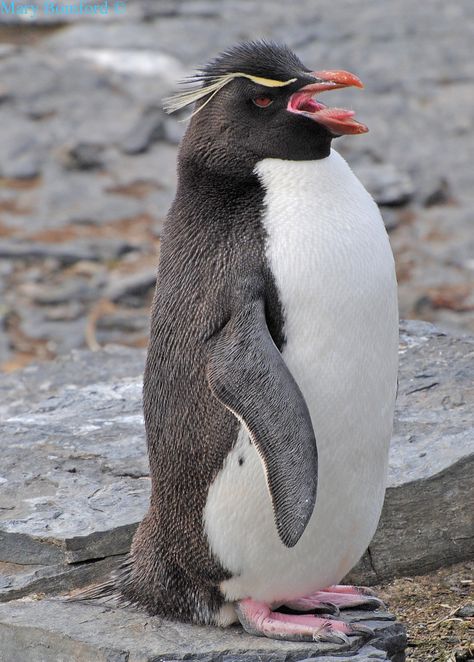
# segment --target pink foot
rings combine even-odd
[[[238,601],[236,608],[237,614],[244,629],[250,634],[271,638],[298,641],[320,641],[341,644],[349,644],[348,636],[373,634],[371,630],[358,624],[350,625],[344,622],[327,618],[319,618],[313,615],[291,615],[272,611],[267,604],[249,599]]]
[[[310,611],[315,610],[326,611],[330,613],[338,613],[340,608],[352,608],[362,606],[371,609],[384,608],[384,603],[378,598],[374,594],[371,590],[365,587],[361,587],[338,585],[334,585],[316,592],[310,595],[285,602],[285,606],[296,611]]]

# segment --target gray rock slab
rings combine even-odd
[[[443,333],[428,323],[411,321],[402,323],[401,328],[399,385],[394,430],[390,452],[388,488],[379,527],[362,561],[351,573],[351,580],[372,583],[390,577],[420,573],[469,558],[474,554],[474,520],[471,513],[474,500],[474,483],[472,479],[474,468],[474,337],[458,337]]]
[[[120,239],[108,238],[103,239],[66,241],[62,243],[49,243],[33,241],[11,240],[3,240],[0,249],[0,257],[8,259],[37,258],[56,258],[65,266],[81,260],[99,261],[115,259],[134,248]]]
[[[50,364],[33,366],[3,379],[0,388],[0,413],[4,446],[0,476],[0,562],[53,566],[87,561],[127,552],[135,528],[148,507],[149,482],[141,407],[141,387],[144,351],[124,348],[112,348],[96,353],[82,351]],[[422,572],[467,558],[474,552],[472,513],[474,436],[472,406],[474,399],[473,360],[474,338],[445,335],[428,323],[404,322],[401,327],[400,380],[386,500],[379,528],[366,556],[352,574],[360,582],[372,583],[394,575]]]
[[[140,400],[144,352],[117,348],[98,354],[86,352],[73,353],[68,360],[48,365],[28,368],[15,378],[2,379],[0,413],[8,440],[0,471],[0,560],[14,563],[54,565],[65,561],[72,563],[126,552],[137,523],[147,508],[149,483],[143,433]]]
[[[21,321],[19,322],[18,333],[26,333],[29,338],[34,342],[38,341],[44,343],[50,352],[66,354],[84,345],[86,329],[86,324],[83,316],[78,316],[63,320],[51,318],[48,312],[56,307],[38,306],[33,306],[26,304],[23,300]]]
[[[65,659],[78,660],[82,662],[172,662],[180,660],[200,660],[204,662],[292,662],[311,659],[330,662],[345,660],[364,662],[368,660],[383,660],[402,661],[406,638],[403,626],[387,619],[387,613],[377,614],[346,612],[344,619],[367,623],[376,631],[375,638],[366,644],[358,637],[352,637],[350,647],[317,642],[299,643],[272,640],[247,635],[239,625],[224,629],[174,623],[142,614],[129,609],[116,609],[97,604],[67,603],[56,600],[32,600],[24,599],[0,606],[0,639],[2,643],[3,662],[19,662],[27,658],[31,662],[58,662]]]
[[[116,569],[124,558],[123,554],[118,556],[111,556],[92,562],[70,564],[44,565],[35,566],[29,565],[21,565],[19,558],[16,564],[0,562],[0,603],[21,598],[28,595],[36,594],[57,594],[65,591],[83,587],[95,582],[106,574]]]

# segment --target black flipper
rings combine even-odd
[[[301,391],[284,362],[269,332],[266,321],[263,301],[253,301],[231,318],[215,339],[209,358],[208,371],[208,381],[213,394],[244,423],[263,462],[269,491],[271,496],[277,530],[282,542],[288,547],[293,547],[302,535],[313,512],[316,498],[318,465],[316,442],[310,415]]]

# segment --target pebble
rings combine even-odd
[[[104,147],[100,144],[88,143],[79,143],[66,152],[65,164],[69,169],[86,170],[91,170],[99,168],[104,165],[103,156]]]
[[[474,604],[471,603],[461,608],[457,611],[455,615],[462,618],[473,618],[474,616]]]

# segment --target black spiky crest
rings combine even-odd
[[[261,40],[241,43],[223,52],[210,62],[201,68],[194,75],[181,82],[189,87],[183,91],[165,99],[164,104],[165,110],[170,113],[185,107],[201,99],[208,98],[199,108],[197,112],[205,106],[220,89],[236,78],[241,77],[247,78],[260,85],[271,87],[280,87],[288,85],[296,81],[298,75],[309,71],[292,51],[287,46]]]

